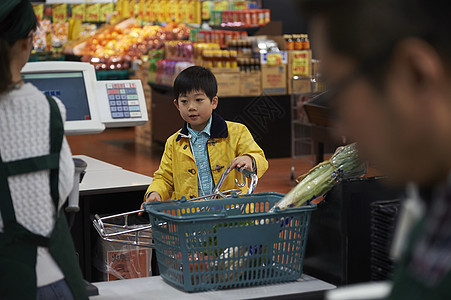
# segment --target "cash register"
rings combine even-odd
[[[65,125],[65,134],[89,134],[102,132],[105,128],[144,125],[148,120],[146,105],[142,84],[140,80],[125,80],[97,81],[94,67],[88,63],[76,62],[30,62],[25,65],[21,72],[24,81],[32,83],[45,94],[53,96],[61,100],[65,106],[67,119]]]

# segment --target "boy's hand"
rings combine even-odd
[[[242,156],[237,157],[232,161],[231,166],[232,168],[236,167],[240,169],[240,168],[244,168],[249,170],[252,171],[253,169],[253,162],[252,158],[248,155],[244,155]]]
[[[158,201],[162,201],[161,198],[160,194],[156,192],[151,192],[146,196],[146,200],[143,203],[147,202]],[[140,216],[142,215],[142,212],[141,212],[137,214]],[[140,208],[141,209],[143,209],[143,205],[142,203]]]

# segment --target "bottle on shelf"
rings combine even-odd
[[[294,50],[303,50],[303,45],[304,47],[302,39],[301,34],[295,34],[297,35],[293,35],[294,41]]]
[[[232,68],[236,68],[238,67],[237,60],[237,51],[235,50],[231,50],[229,51],[230,57],[230,67]]]
[[[293,36],[290,34],[285,34],[284,37],[286,45],[286,49],[289,50],[294,50],[294,43]]]
[[[310,50],[310,41],[308,35],[309,34],[304,34],[304,44],[303,48],[306,50]]]

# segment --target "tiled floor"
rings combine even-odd
[[[162,146],[155,146],[151,149],[142,147],[134,143],[134,128],[121,128],[119,129],[108,129],[101,134],[91,135],[67,136],[73,154],[83,154],[121,167],[128,170],[148,176],[152,176],[158,167],[163,148]],[[298,176],[308,171],[313,165],[307,158],[302,160],[293,160],[290,158],[279,158],[275,159],[269,159],[269,169],[259,181],[256,192],[275,192],[286,193],[296,184],[289,178],[293,161],[295,165],[295,174]]]

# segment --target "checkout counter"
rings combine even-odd
[[[99,238],[93,228],[91,218],[93,214],[111,214],[134,210],[140,205],[144,193],[152,178],[122,169],[121,167],[110,164],[82,155],[73,157],[85,161],[87,166],[79,186],[79,203],[80,211],[74,215],[71,231],[85,280],[92,282],[91,291],[97,288],[98,294],[91,299],[142,299],[150,296],[159,299],[206,299],[219,298],[224,299],[281,298],[286,299],[297,298],[302,294],[303,299],[322,299],[323,291],[335,288],[333,285],[306,275],[296,281],[281,284],[195,293],[186,293],[170,285],[159,276],[103,282],[98,282],[93,267],[92,255],[93,245]],[[65,104],[67,119],[65,125],[65,134],[76,134],[99,133],[109,127],[134,126],[143,124],[148,121],[146,106],[141,82],[137,80],[105,81],[96,81],[94,68],[90,64],[74,62],[39,62],[27,64],[22,71],[24,81],[32,83],[46,94],[59,98]]]

